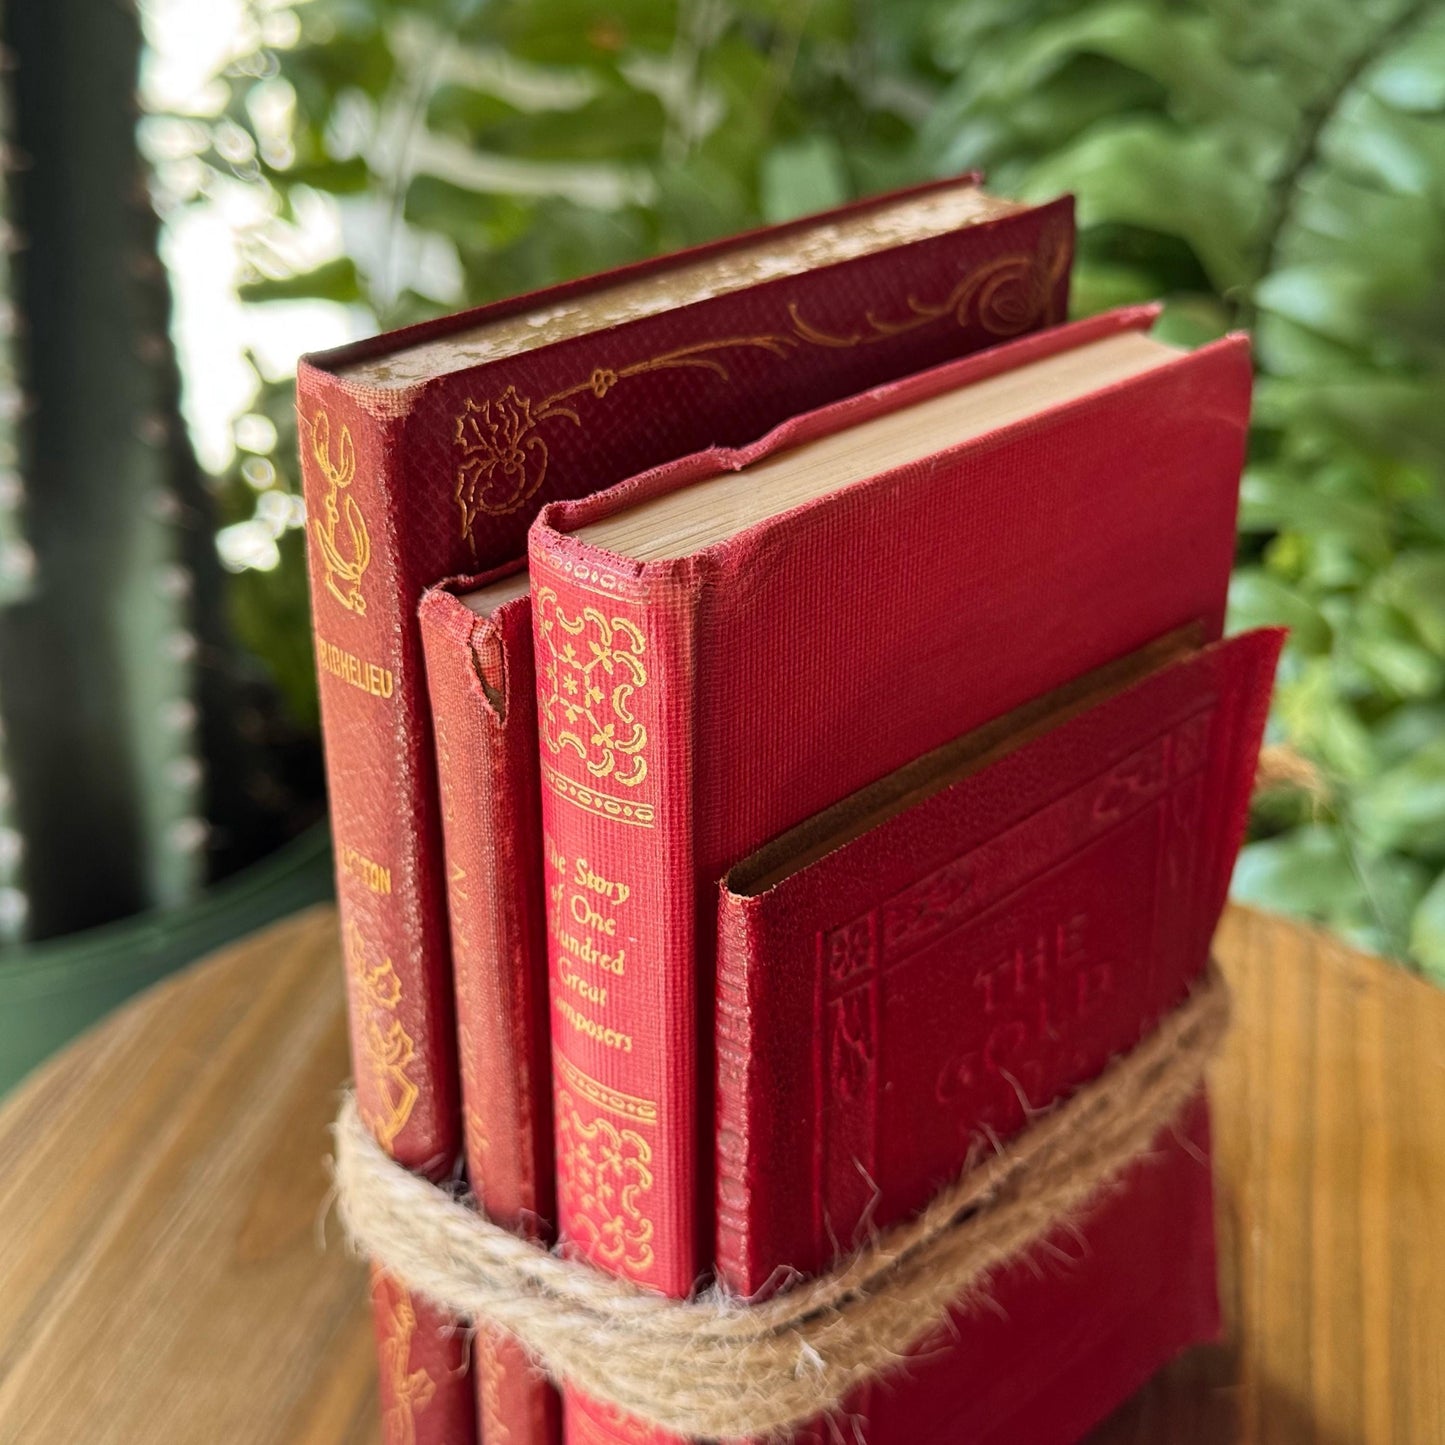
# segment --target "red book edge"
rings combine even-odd
[[[478,616],[458,596],[519,571],[517,563],[477,577],[447,579],[425,592],[419,611],[437,761],[457,1019],[465,1157],[472,1195],[489,1218],[529,1238],[550,1243],[555,1211],[540,812],[529,596],[517,598]],[[557,1394],[514,1340],[485,1328],[474,1336],[472,1357],[480,1438],[524,1445],[554,1445],[560,1427]]]

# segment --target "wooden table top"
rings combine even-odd
[[[334,913],[315,908],[202,962],[133,1001],[40,1070],[0,1110],[0,1441],[159,1444],[206,1442],[320,1445],[377,1440],[375,1378],[361,1264],[349,1257],[326,1207],[326,1132],[348,1064]],[[1292,923],[1234,908],[1221,931],[1217,950],[1236,993],[1236,1029],[1213,1077],[1228,1342],[1178,1360],[1098,1433],[1094,1444],[1261,1441],[1276,1445],[1427,1445],[1445,1440],[1445,993]]]

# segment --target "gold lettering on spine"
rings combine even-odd
[[[502,1414],[501,1403],[502,1387],[507,1377],[503,1354],[503,1337],[483,1329],[477,1336],[474,1347],[480,1377],[483,1421],[482,1438],[486,1445],[510,1445],[513,1435]]]
[[[356,470],[354,443],[348,426],[340,427],[336,455],[332,456],[330,421],[326,411],[317,410],[311,425],[311,453],[326,483],[321,516],[311,521],[311,532],[320,553],[327,591],[343,608],[363,617],[367,611],[361,583],[370,563],[371,550],[368,530],[359,504],[352,495],[340,496],[351,486]],[[344,517],[349,537],[349,550],[344,553],[337,537],[337,529]]]
[[[393,890],[391,869],[366,855],[350,844],[339,842],[337,852],[342,871],[356,879],[371,892],[378,896],[390,896]]]
[[[318,663],[322,670],[338,678],[361,691],[384,700],[389,700],[395,692],[395,677],[390,668],[363,659],[318,633],[315,638]]]
[[[590,1259],[619,1273],[642,1274],[653,1266],[653,1227],[644,1202],[653,1185],[651,1144],[630,1124],[656,1125],[658,1105],[593,1080],[559,1048],[554,1053],[557,1093],[558,1177],[571,1240]],[[569,1032],[600,1048],[631,1054],[634,1036],[605,1021],[612,995],[607,980],[624,974],[624,950],[617,945],[622,916],[635,891],[626,880],[608,878],[579,857],[569,862],[549,834],[543,841],[548,870],[548,917],[552,940],[552,1007]],[[595,1018],[575,1005],[574,996],[603,1015]],[[601,1116],[603,1112],[622,1118],[621,1126]],[[570,933],[558,920],[573,920]]]
[[[549,836],[543,841],[547,862],[555,876],[549,884],[548,929],[553,945],[553,1006],[558,1015],[576,1033],[605,1048],[624,1053],[633,1052],[634,1036],[580,1009],[568,994],[597,1010],[606,1010],[610,997],[606,979],[589,977],[581,970],[594,970],[616,979],[625,976],[626,947],[618,945],[620,911],[632,897],[634,888],[623,880],[606,878],[580,857],[570,865]]]
[[[559,997],[554,1001],[557,1011],[575,1032],[590,1039],[606,1048],[629,1054],[633,1051],[633,1039],[631,1035],[614,1029],[579,1011],[565,999]]]

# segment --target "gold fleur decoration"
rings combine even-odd
[[[570,751],[582,760],[589,774],[632,789],[646,777],[646,728],[631,711],[634,695],[647,681],[642,659],[646,649],[645,638],[635,623],[587,606],[575,617],[559,606],[556,591],[545,586],[536,593],[539,612],[541,731],[546,748],[554,755]]]

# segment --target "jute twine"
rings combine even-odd
[[[854,1386],[890,1370],[944,1324],[949,1309],[978,1307],[989,1277],[1069,1222],[1171,1126],[1200,1088],[1204,1072],[1228,1025],[1228,994],[1213,963],[1189,997],[1144,1040],[1066,1100],[1038,1114],[1008,1146],[977,1158],[918,1215],[878,1235],[830,1271],[754,1304],[712,1290],[690,1301],[674,1301],[534,1245],[491,1223],[444,1190],[396,1165],[372,1140],[348,1095],[335,1127],[335,1175],[339,1212],[353,1244],[406,1286],[458,1316],[511,1333],[553,1378],[675,1434],[704,1438],[773,1435],[835,1409]]]
[[[1258,757],[1252,791],[1257,794],[1279,789],[1288,789],[1306,794],[1317,804],[1328,803],[1331,791],[1322,771],[1316,763],[1287,744],[1271,744],[1262,748]]]

